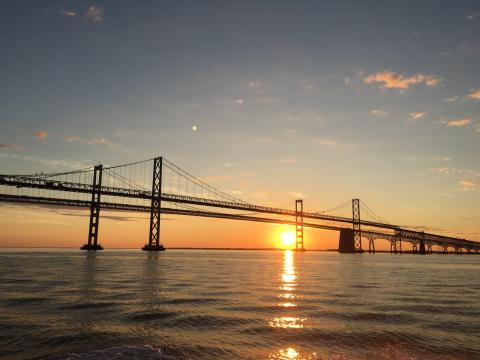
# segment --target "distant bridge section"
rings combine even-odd
[[[209,185],[178,167],[163,157],[117,166],[106,166],[98,165],[92,168],[60,173],[25,175],[0,175],[0,201],[27,204],[88,208],[90,212],[88,242],[81,249],[88,250],[100,250],[104,248],[98,243],[98,233],[101,209],[144,212],[150,212],[149,242],[142,249],[148,251],[161,251],[165,249],[160,240],[160,214],[169,214],[293,225],[296,230],[296,251],[304,251],[303,227],[340,231],[339,251],[349,253],[363,253],[362,240],[369,240],[368,252],[375,252],[375,240],[385,240],[389,242],[391,253],[403,253],[402,242],[411,242],[413,252],[421,254],[432,253],[435,245],[438,252],[447,253],[451,247],[455,253],[480,251],[480,242],[411,230],[390,224],[356,198],[333,209],[322,211],[304,211],[302,199],[296,200],[294,209],[288,209],[252,204],[236,198]],[[334,212],[349,212],[351,216],[334,214]]]

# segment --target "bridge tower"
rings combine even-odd
[[[153,167],[152,190],[151,199],[150,218],[149,239],[149,243],[145,245],[142,249],[144,251],[163,251],[166,249],[160,243],[160,224],[161,202],[162,180],[162,157],[155,157]]]
[[[419,254],[421,255],[425,255],[427,253],[425,245],[426,245],[425,240],[425,234],[423,231],[422,234],[420,241],[420,250]]]
[[[353,230],[354,242],[355,252],[359,252],[359,253],[363,252],[362,248],[361,239],[361,231],[360,208],[360,199],[356,198],[357,199],[352,199],[352,220]]]
[[[305,251],[304,246],[303,237],[304,239],[303,218],[303,199],[299,199],[295,201],[296,216],[295,214],[296,222],[296,246],[295,250],[298,251]]]
[[[100,213],[101,185],[102,187],[102,177],[103,165],[98,165],[94,167],[92,190],[92,194],[90,206],[90,214],[89,229],[88,242],[79,249],[84,250],[103,250],[103,247],[97,243],[98,237]]]

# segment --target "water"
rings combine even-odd
[[[1,250],[0,255],[0,355],[2,359],[56,358],[87,359],[354,359],[480,359],[480,256],[430,256],[375,254],[352,255],[316,252],[295,253],[288,251],[207,251],[169,250],[163,253],[111,250],[88,255],[77,250]]]

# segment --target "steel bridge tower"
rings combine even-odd
[[[160,221],[161,205],[162,183],[162,157],[158,157],[154,159],[153,169],[152,188],[151,198],[150,217],[149,239],[149,243],[144,246],[141,250],[148,251],[163,251],[166,249],[160,243]]]
[[[103,165],[98,165],[94,167],[93,178],[92,194],[90,206],[90,214],[89,229],[88,242],[79,249],[84,250],[103,250],[103,247],[97,243],[98,237],[100,213],[100,205],[101,193]]]
[[[361,230],[360,207],[360,199],[356,198],[357,199],[352,199],[352,220],[353,230],[354,242],[355,252],[359,252],[359,253],[363,252],[362,248],[361,239]]]
[[[296,220],[296,246],[295,250],[298,251],[305,251],[303,239],[304,239],[303,218],[303,199],[300,199],[295,201],[295,208],[296,212],[295,216]]]

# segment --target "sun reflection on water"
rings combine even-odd
[[[269,359],[274,360],[310,360],[317,359],[317,355],[318,354],[314,353],[307,355],[300,354],[298,351],[293,348],[289,347],[289,348],[282,349],[277,352],[277,353],[269,355]]]

